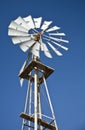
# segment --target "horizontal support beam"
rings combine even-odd
[[[21,78],[29,80],[29,79],[34,82],[34,78],[31,74],[30,76],[30,72],[35,68],[33,67],[37,67],[40,72],[41,70],[42,74],[39,78],[38,76],[39,82],[40,85],[43,81],[43,74],[46,80],[49,76],[50,75],[52,75],[50,74],[54,72],[54,69],[45,65],[38,61],[32,60],[29,64],[23,71],[23,72],[20,73],[19,76]]]
[[[51,130],[56,130],[56,127],[43,120],[39,118],[38,119],[38,125],[40,125]],[[30,116],[29,115],[25,113],[21,113],[20,116],[21,117],[32,122],[34,122],[34,117]]]

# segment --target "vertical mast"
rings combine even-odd
[[[37,107],[38,109],[37,104],[37,96],[38,88],[37,84],[38,74],[38,70],[36,66],[34,69],[34,126],[35,130],[37,130]]]

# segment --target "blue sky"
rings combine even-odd
[[[65,32],[67,35],[66,37],[69,41],[69,45],[68,43],[69,50],[63,52],[63,57],[59,57],[54,54],[53,53],[54,58],[53,59],[49,59],[44,56],[42,58],[43,63],[49,65],[55,69],[55,72],[49,77],[47,81],[49,88],[50,95],[52,100],[59,130],[85,130],[85,1],[83,0],[45,0],[39,1],[41,0],[16,0],[12,1],[10,0],[4,1],[6,0],[0,0],[0,61],[0,116],[0,129],[3,130],[20,130],[21,128],[21,120],[18,115],[23,111],[26,91],[26,85],[21,88],[19,82],[18,73],[26,57],[26,53],[23,53],[18,46],[14,46],[12,43],[11,39],[8,35],[8,26],[12,20],[16,19],[19,16],[25,17],[29,15],[32,15],[32,17],[38,17],[42,16],[44,21],[45,20],[53,20],[53,25],[56,25],[61,27],[61,32]]]

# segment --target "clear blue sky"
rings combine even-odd
[[[63,57],[59,57],[54,54],[54,58],[53,59],[49,59],[44,56],[43,55],[42,61],[48,65],[49,65],[55,69],[55,71],[47,80],[52,101],[58,125],[59,130],[85,130],[85,1],[83,0],[13,0],[0,0],[0,130],[20,130],[21,128],[21,120],[18,115],[23,111],[24,107],[24,103],[26,91],[26,86],[21,88],[19,82],[18,73],[26,57],[26,54],[22,52],[18,46],[14,46],[12,43],[11,39],[8,35],[8,26],[12,20],[17,18],[19,16],[25,17],[29,15],[32,15],[32,17],[37,17],[42,16],[44,20],[53,20],[53,24],[61,27],[61,31],[66,33],[67,37],[66,38],[70,41],[68,46],[69,50],[68,51],[63,53]]]

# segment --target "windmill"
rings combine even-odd
[[[52,58],[52,55],[50,50],[53,50],[58,56],[62,56],[62,54],[59,50],[60,48],[66,50],[67,52],[68,48],[62,44],[66,44],[70,41],[62,39],[63,36],[65,36],[65,33],[63,33],[59,32],[60,27],[56,26],[52,26],[52,21],[42,21],[42,17],[36,18],[32,18],[32,16],[30,15],[24,18],[23,18],[19,16],[16,20],[14,20],[10,23],[8,31],[8,35],[11,36],[13,44],[15,45],[17,44],[20,46],[21,50],[25,52],[28,51],[28,55],[19,73],[20,81],[22,87],[24,79],[30,80],[29,81],[27,91],[26,99],[25,104],[24,112],[22,112],[19,116],[23,118],[22,125],[22,130],[24,130],[27,128],[30,130],[32,129],[37,130],[46,130],[44,129],[58,130],[58,129],[54,112],[47,85],[46,80],[54,70],[54,69],[50,67],[45,65],[46,64],[41,63],[40,58],[40,53],[41,51],[45,53],[43,54],[49,58]],[[42,112],[41,93],[41,87],[43,83],[44,85],[48,101],[49,106],[51,113],[51,117],[50,117]],[[31,58],[31,61],[28,60]],[[32,103],[33,101],[33,105]]]

